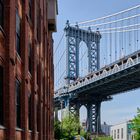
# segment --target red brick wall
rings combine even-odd
[[[30,19],[28,14],[29,10],[28,0],[4,0],[4,26],[2,30],[0,30],[0,64],[4,69],[4,126],[0,127],[0,140],[53,140],[53,90],[53,52],[52,48],[53,44],[52,37],[52,32],[50,32],[48,28],[47,15],[47,0],[32,0],[32,22]],[[21,129],[16,129],[16,119],[15,96],[15,81],[17,77],[21,84]],[[18,9],[21,20],[21,57],[17,55],[15,47],[16,41],[16,8]],[[28,96],[31,92],[32,108],[32,113],[31,111],[32,120],[31,124],[33,129],[29,132],[28,123]],[[32,54],[32,69],[31,74],[28,70],[28,45],[29,41],[31,42]],[[37,8],[39,8],[40,13],[39,36],[39,41],[37,35]],[[39,78],[37,79],[37,65],[39,65],[39,69],[38,76]],[[39,131],[37,131],[37,117],[38,119],[38,125]],[[38,79],[39,84],[36,83]],[[37,108],[37,103],[38,105],[38,111]]]

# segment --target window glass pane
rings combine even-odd
[[[32,0],[29,0],[29,16],[32,21]]]
[[[0,125],[3,125],[3,69],[4,68],[0,67]]]
[[[20,29],[21,23],[18,11],[18,9],[16,9],[16,50],[19,55],[20,55],[20,50],[21,52],[20,47]]]
[[[123,140],[123,128],[121,128],[121,137]]]

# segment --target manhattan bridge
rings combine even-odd
[[[57,57],[57,61],[54,67],[56,79],[55,84],[57,88],[54,95],[55,109],[58,110],[66,108],[75,115],[79,115],[79,109],[83,104],[87,109],[87,127],[88,131],[101,132],[101,113],[100,111],[102,102],[108,101],[112,99],[112,95],[123,93],[127,91],[135,89],[140,87],[140,22],[140,5],[103,17],[96,19],[87,21],[79,22],[75,24],[70,24],[68,20],[64,29],[64,33],[58,45],[54,51],[54,57]],[[65,46],[60,51],[60,47],[65,38]]]

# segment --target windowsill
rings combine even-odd
[[[29,130],[29,133],[32,133],[32,130]]]
[[[0,125],[0,129],[5,129],[7,128],[2,125]]]
[[[23,131],[23,129],[16,127],[16,131]]]

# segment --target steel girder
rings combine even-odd
[[[100,114],[101,102],[99,101],[95,103],[89,103],[86,105],[87,109],[87,130],[90,132],[101,133],[101,119]]]

